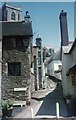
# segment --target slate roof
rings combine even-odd
[[[62,46],[64,54],[68,54],[72,46],[72,44],[66,46]]]
[[[18,22],[5,22],[3,21],[3,22],[0,22],[0,24],[2,24],[2,36],[33,36],[32,25],[30,21],[29,23],[25,23],[25,21],[21,21],[19,22],[19,21]],[[1,25],[0,25],[1,26]],[[1,34],[1,33],[0,33]],[[1,36],[1,35],[0,36]]]
[[[69,52],[70,54],[72,52],[76,45],[76,39],[75,39],[71,48]]]
[[[60,50],[57,50],[52,56],[48,58],[47,63],[49,63],[54,60],[60,60]]]
[[[70,54],[72,52],[76,45],[76,38],[73,43],[72,43],[67,46],[63,46],[63,50],[64,54]]]
[[[57,50],[54,54],[53,60],[60,60],[60,50]]]

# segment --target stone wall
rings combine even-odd
[[[31,92],[32,94],[35,90],[35,78],[34,74],[31,73]]]
[[[24,46],[21,48],[22,47],[18,48],[13,48],[12,46],[10,47],[12,41],[9,39],[10,40],[6,39],[3,39],[3,54],[2,58],[3,58],[2,75],[2,99],[8,99],[8,98],[16,100],[26,100],[28,97],[31,98],[29,90],[30,90],[31,78],[30,69],[31,65],[30,67],[30,61],[28,56],[30,55],[30,52],[28,52],[29,50],[29,46],[30,42],[28,38],[28,41],[27,39],[25,40],[26,46]],[[20,62],[21,64],[21,75],[19,76],[12,76],[8,75],[8,63],[12,63],[13,62]],[[14,88],[27,88],[27,90],[25,91],[14,91]]]
[[[11,19],[11,15],[13,11],[15,14],[15,21],[19,21],[23,20],[22,19],[22,13],[21,8],[8,5],[7,3],[4,7],[3,5],[2,15],[3,13],[3,20],[6,21],[12,21]],[[19,16],[19,20],[18,19],[18,14]]]

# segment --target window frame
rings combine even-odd
[[[21,62],[8,62],[8,76],[21,76]]]
[[[16,20],[16,17],[15,12],[12,12],[11,15],[11,20]]]

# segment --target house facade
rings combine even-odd
[[[31,20],[30,22],[21,21],[19,22],[5,22],[5,21],[1,23],[2,25],[2,60],[3,62],[2,67],[2,99],[12,99],[16,101],[30,101],[31,97],[31,66],[32,60],[31,62],[32,46],[32,36],[33,36]],[[7,29],[8,27],[8,31]]]
[[[64,43],[62,44],[61,45],[62,62],[62,79],[63,93],[66,100],[69,99],[71,100],[70,104],[70,108],[75,108],[76,110],[75,103],[76,105],[76,101],[73,99],[76,98],[76,92],[75,94],[76,88],[76,40],[75,38],[74,42],[69,42],[68,34],[67,19],[67,13],[63,11],[60,13],[60,22],[61,38],[61,43]],[[72,101],[72,105],[71,103]]]
[[[3,99],[12,99],[16,101],[26,101],[26,103],[30,102],[31,98],[31,92],[34,91],[34,76],[31,71],[32,67],[32,60],[33,62],[32,55],[32,43],[33,37],[32,24],[31,19],[29,14],[28,16],[28,11],[26,11],[26,14],[23,21],[22,20],[22,11],[21,7],[14,6],[10,3],[5,3],[1,6],[3,7],[0,9],[1,16],[0,17],[0,53],[0,100]]]
[[[68,96],[69,94],[73,96],[72,97],[76,98],[76,93],[75,95],[76,87],[76,39],[73,44],[73,45],[64,46],[63,48],[62,57],[62,67],[63,65],[62,70],[62,75],[63,79],[62,80],[63,90],[64,96]]]
[[[61,70],[62,62],[60,60],[60,50],[57,50],[50,58],[48,61],[47,68],[47,72],[49,76],[54,76],[56,78],[61,80]]]

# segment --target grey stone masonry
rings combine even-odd
[[[18,7],[8,3],[4,3],[2,7],[2,21],[21,21],[22,19],[22,8],[20,7]]]
[[[16,100],[22,100],[24,101],[31,98],[31,92],[30,94],[31,84],[31,75],[30,71],[31,65],[30,65],[31,63],[30,58],[29,56],[31,55],[30,48],[30,42],[32,38],[28,37],[29,38],[24,38],[20,37],[22,38],[18,37],[20,38],[14,37],[15,38],[8,37],[4,37],[3,40],[3,45],[2,47],[3,51],[2,55],[4,56],[2,56],[3,60],[2,73],[2,99],[8,99],[8,98]],[[12,69],[10,71],[9,64],[12,63],[10,64],[15,63],[19,63],[20,65],[20,75],[12,75],[10,74],[12,70]],[[26,46],[22,45],[24,46],[16,46],[15,42],[16,38],[18,40],[20,40],[24,41],[25,45]],[[14,91],[14,88],[26,88],[26,91]],[[16,73],[19,68],[18,67],[16,68],[12,68],[15,69],[15,71]],[[20,41],[16,41],[18,42]]]

